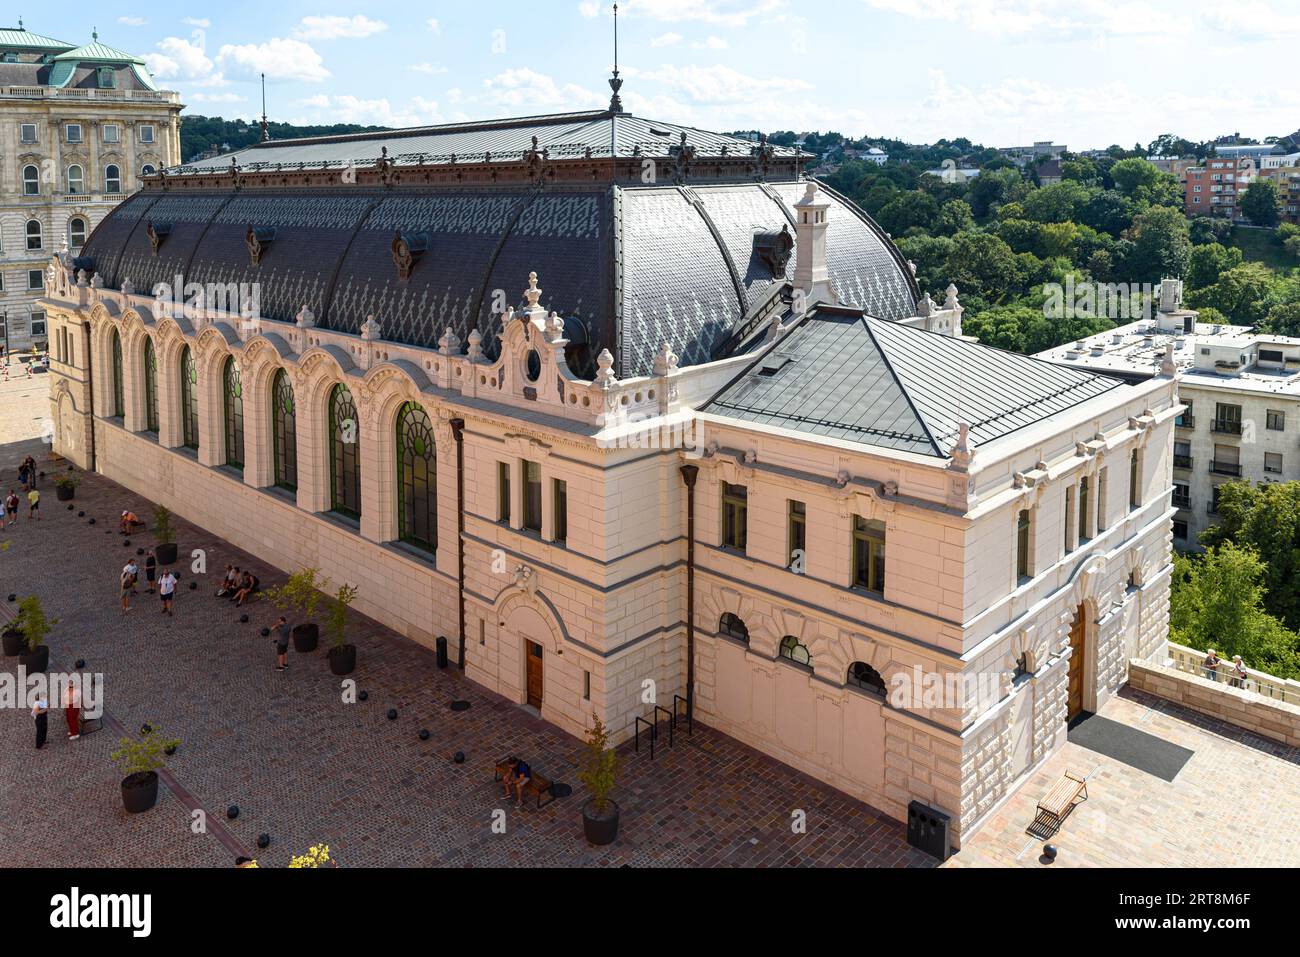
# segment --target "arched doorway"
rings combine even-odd
[[[1068,675],[1067,721],[1073,721],[1084,709],[1084,682],[1086,627],[1086,605],[1079,605],[1070,630],[1071,654]]]
[[[517,602],[510,610],[504,621],[504,632],[508,640],[519,650],[521,665],[518,674],[521,702],[542,711],[545,694],[547,649],[555,649],[557,645],[556,637],[545,617],[532,605]]]

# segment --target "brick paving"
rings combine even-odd
[[[1195,752],[1172,783],[1070,742],[1030,776],[947,866],[1039,866],[1042,843],[1024,832],[1033,819],[1036,803],[1068,769],[1087,774],[1089,799],[1076,806],[1052,841],[1060,850],[1053,867],[1235,867],[1300,867],[1300,751],[1147,694],[1125,688],[1100,713]]]
[[[86,476],[71,512],[48,493],[44,520],[6,533],[12,547],[0,554],[0,593],[40,594],[58,625],[50,637],[53,671],[83,657],[89,670],[106,675],[106,711],[126,729],[148,722],[183,741],[168,767],[181,787],[246,849],[265,831],[273,840],[258,860],[276,867],[314,843],[327,843],[344,866],[841,866],[930,867],[931,859],[907,847],[902,826],[866,806],[703,725],[651,759],[624,747],[625,771],[614,795],[622,807],[620,838],[608,848],[591,848],[582,837],[579,810],[585,794],[575,775],[581,743],[450,670],[438,671],[433,652],[354,614],[350,638],[360,649],[356,683],[369,700],[346,705],[322,651],[291,655],[288,672],[275,673],[272,642],[258,634],[278,613],[264,601],[251,605],[249,624],[239,623],[240,610],[212,595],[212,575],[191,592],[185,554],[205,548],[210,573],[230,563],[253,568],[266,584],[285,576],[186,522],[178,522],[181,582],[174,619],[160,616],[158,598],[141,593],[125,617],[116,602],[121,564],[152,538],[140,534],[125,548],[114,518],[124,507],[148,516],[149,504],[100,476]],[[23,711],[0,711],[0,772],[11,785],[0,792],[0,865],[231,866],[232,852],[212,833],[193,833],[190,809],[164,787],[156,810],[132,817],[121,810],[118,769],[108,759],[118,737],[111,729],[67,742],[61,713],[51,713],[50,742],[42,752],[33,751],[31,719]],[[520,753],[539,771],[574,787],[573,794],[540,810],[507,805],[492,781],[495,761],[507,753]],[[792,833],[791,813],[806,811],[807,834]],[[492,833],[493,811],[506,809],[506,834]],[[453,714],[449,702],[469,700],[471,710]],[[0,480],[14,471],[5,448]],[[242,810],[232,822],[223,813],[231,802]],[[0,668],[16,671],[16,659],[0,659]],[[467,755],[463,765],[450,760],[458,749]]]

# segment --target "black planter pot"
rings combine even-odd
[[[328,655],[331,673],[340,676],[352,674],[356,666],[356,647],[350,644],[329,650]]]
[[[121,791],[124,808],[129,813],[133,814],[145,812],[153,808],[157,802],[158,790],[158,774],[154,771],[132,773],[121,781]]]
[[[593,799],[589,799],[582,807],[582,814],[585,837],[590,844],[600,846],[611,844],[617,837],[619,821],[619,808],[616,802],[609,800],[604,812],[596,812]]]
[[[300,653],[308,653],[314,651],[318,647],[319,629],[315,623],[296,625],[292,630],[293,643],[296,651]]]
[[[3,654],[7,657],[16,657],[21,654],[24,647],[23,634],[19,631],[12,631],[6,630],[0,638],[2,642]]]
[[[25,652],[19,655],[19,665],[25,668],[28,673],[42,673],[47,670],[49,662],[49,649],[47,645],[39,645],[35,651],[29,653]]]
[[[75,493],[75,489],[71,487],[56,486],[56,497],[58,501],[69,501],[73,500]]]
[[[159,544],[155,548],[155,556],[159,565],[169,565],[174,563],[177,558],[177,545],[174,543]]]

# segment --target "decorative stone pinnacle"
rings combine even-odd
[[[954,284],[950,283],[945,291],[945,308],[950,309],[954,308],[958,306],[958,289]]]
[[[551,311],[545,322],[545,334],[548,341],[554,342],[563,338],[564,330],[564,322],[556,311]]]
[[[608,348],[601,350],[597,360],[598,366],[596,381],[599,388],[606,391],[613,387],[617,380],[612,370],[614,359]]]
[[[1160,375],[1164,377],[1174,377],[1177,372],[1177,367],[1174,358],[1174,345],[1173,341],[1167,342],[1164,354],[1160,363]]]
[[[958,438],[950,452],[954,466],[963,470],[968,469],[974,458],[976,453],[975,443],[969,437],[970,426],[968,422],[958,422]]]
[[[928,291],[923,296],[917,307],[917,315],[923,317],[928,317],[932,315],[935,305]]]
[[[469,334],[467,339],[468,345],[467,355],[471,362],[479,361],[483,357],[483,353],[481,345],[482,337],[481,333],[475,328]]]
[[[130,278],[125,278],[121,281],[120,289],[123,295],[129,296],[134,294],[135,290],[134,284]]]
[[[450,326],[448,326],[443,335],[439,340],[439,348],[441,353],[445,355],[450,355],[455,353],[459,350],[460,342],[458,338]]]
[[[528,303],[530,310],[538,308],[539,301],[543,292],[538,283],[538,276],[536,272],[529,272],[529,288],[525,291],[524,296]]]
[[[362,338],[368,341],[374,341],[382,338],[382,327],[373,314],[370,314],[361,329]]]
[[[296,324],[300,329],[312,328],[315,324],[314,315],[305,303],[303,304],[299,312],[295,318]]]
[[[664,341],[654,359],[653,367],[654,375],[662,377],[674,373],[678,370],[679,357],[673,352],[669,343]]]

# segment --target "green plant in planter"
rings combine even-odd
[[[141,735],[139,740],[128,738],[120,738],[120,747],[110,755],[111,759],[120,764],[127,777],[137,774],[145,774],[163,769],[166,765],[165,752],[179,747],[180,740],[164,738],[156,727]]]
[[[614,749],[609,746],[609,731],[600,719],[593,714],[594,724],[588,732],[581,768],[577,776],[590,793],[597,812],[603,812],[610,802],[609,795],[615,786],[621,766],[621,758]]]
[[[18,614],[12,625],[22,632],[29,653],[35,653],[44,643],[45,638],[57,623],[57,619],[50,620],[44,611],[39,596],[27,596],[21,600]]]
[[[348,606],[356,599],[358,589],[354,586],[343,584],[339,588],[331,600],[327,621],[327,633],[330,650],[338,650],[346,647],[346,617]]]
[[[81,483],[80,477],[70,472],[66,472],[56,476],[55,483],[57,487],[68,490],[75,490]]]
[[[281,611],[293,611],[304,619],[310,619],[315,613],[323,596],[322,591],[329,587],[329,583],[319,576],[319,569],[314,567],[306,567],[292,574],[282,586],[268,588],[265,593],[267,598]]]
[[[165,506],[159,505],[154,508],[153,519],[153,533],[158,544],[175,544],[175,533],[172,521],[172,513]]]

